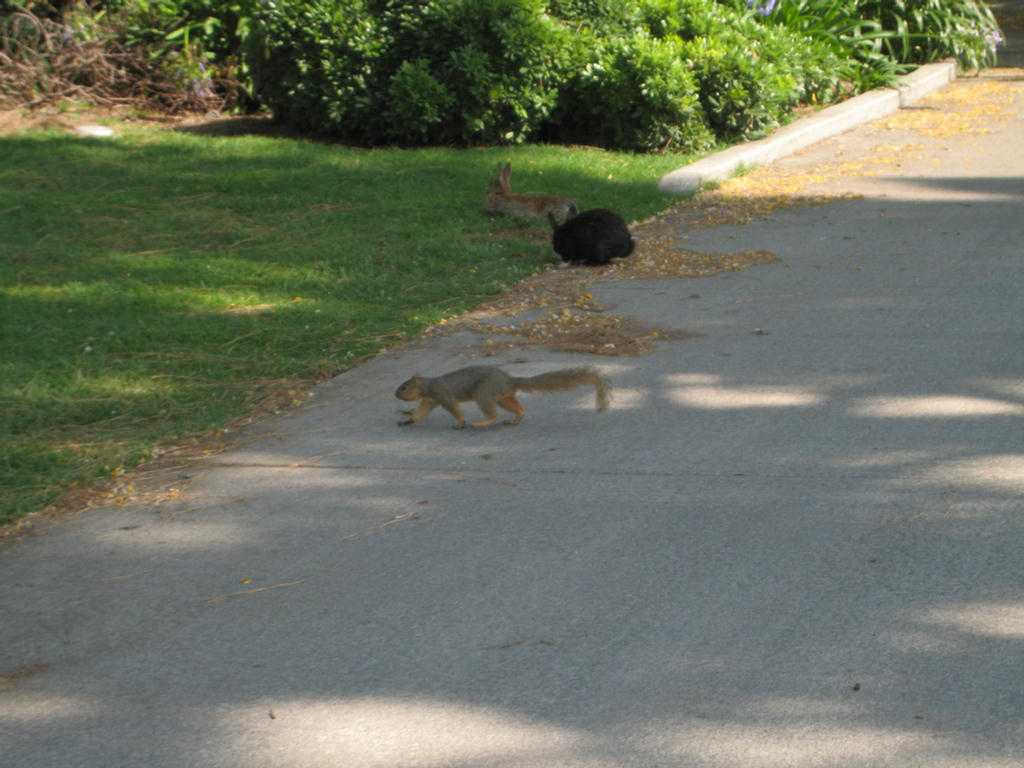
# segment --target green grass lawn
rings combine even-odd
[[[552,261],[546,223],[487,217],[480,207],[498,161],[511,160],[515,192],[572,195],[585,207],[614,207],[629,221],[651,215],[670,203],[656,187],[658,177],[688,160],[680,156],[639,156],[584,148],[530,147],[471,150],[361,150],[297,140],[251,136],[217,138],[138,125],[112,139],[78,138],[54,129],[0,137],[0,433],[0,524],[50,504],[66,489],[118,472],[187,437],[209,433],[282,392],[322,379],[483,300]]]

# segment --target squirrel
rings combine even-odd
[[[605,411],[609,405],[611,388],[607,380],[593,368],[587,366],[558,370],[529,377],[515,377],[494,366],[470,366],[436,377],[424,377],[417,374],[399,386],[395,393],[398,399],[409,401],[420,400],[419,405],[407,420],[399,422],[400,427],[414,424],[440,405],[457,419],[455,429],[461,429],[467,424],[458,403],[474,400],[487,419],[470,424],[474,427],[484,427],[498,420],[497,405],[514,414],[514,418],[504,421],[508,425],[519,424],[525,410],[515,397],[517,390],[544,392],[571,390],[584,385],[592,385],[595,389],[597,411]]]

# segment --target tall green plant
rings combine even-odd
[[[759,14],[768,22],[800,33],[827,45],[844,61],[841,73],[843,79],[855,85],[857,91],[894,84],[896,76],[907,69],[889,55],[883,43],[890,35],[877,20],[863,17],[857,13],[857,4],[844,0],[792,0],[788,2],[779,2],[769,14]]]
[[[863,18],[876,20],[890,34],[883,39],[883,45],[892,57],[904,63],[924,63],[953,56],[965,68],[978,69],[995,65],[997,57],[997,49],[1003,38],[997,22],[985,2],[978,0],[875,0],[871,2],[857,3],[858,11]]]
[[[785,26],[830,43],[837,49],[845,49],[858,65],[845,75],[868,87],[873,81],[888,82],[896,74],[911,66],[953,56],[965,68],[976,69],[995,65],[998,45],[1004,41],[998,25],[986,3],[981,0],[871,0],[864,2],[849,0],[721,0],[726,4],[739,9],[746,8],[749,14],[769,24]]]

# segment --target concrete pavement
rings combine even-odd
[[[1024,258],[1024,81],[1018,70],[953,84],[951,90],[999,86],[1001,115],[989,114],[988,133],[947,136],[897,124],[868,124],[777,162],[780,171],[813,176],[809,192],[862,194],[820,206],[786,208],[748,224],[684,230],[679,246],[710,251],[771,250],[780,261],[710,278],[595,283],[596,298],[620,315],[696,334],[638,358],[598,358],[532,351],[493,360],[520,374],[584,363],[599,365],[618,390],[611,412],[596,414],[589,394],[525,395],[526,417],[516,428],[452,431],[444,413],[399,430],[394,387],[413,372],[438,373],[464,365],[477,338],[462,332],[393,351],[322,386],[309,403],[254,431],[243,447],[208,460],[179,497],[155,508],[115,506],[61,521],[0,551],[0,766],[7,768],[263,768],[782,767],[1012,768],[1024,753]],[[827,162],[864,173],[811,174]]]

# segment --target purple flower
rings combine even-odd
[[[195,99],[202,99],[211,97],[213,94],[209,86],[209,81],[204,80],[197,78],[192,78],[187,83],[185,89],[186,94]]]
[[[998,46],[1004,42],[1004,39],[999,30],[987,30],[984,36],[985,41],[991,54],[995,54]]]
[[[759,14],[763,17],[769,16],[774,10],[778,0],[766,0],[762,6],[760,0],[747,0],[747,7],[750,9],[756,9]]]

